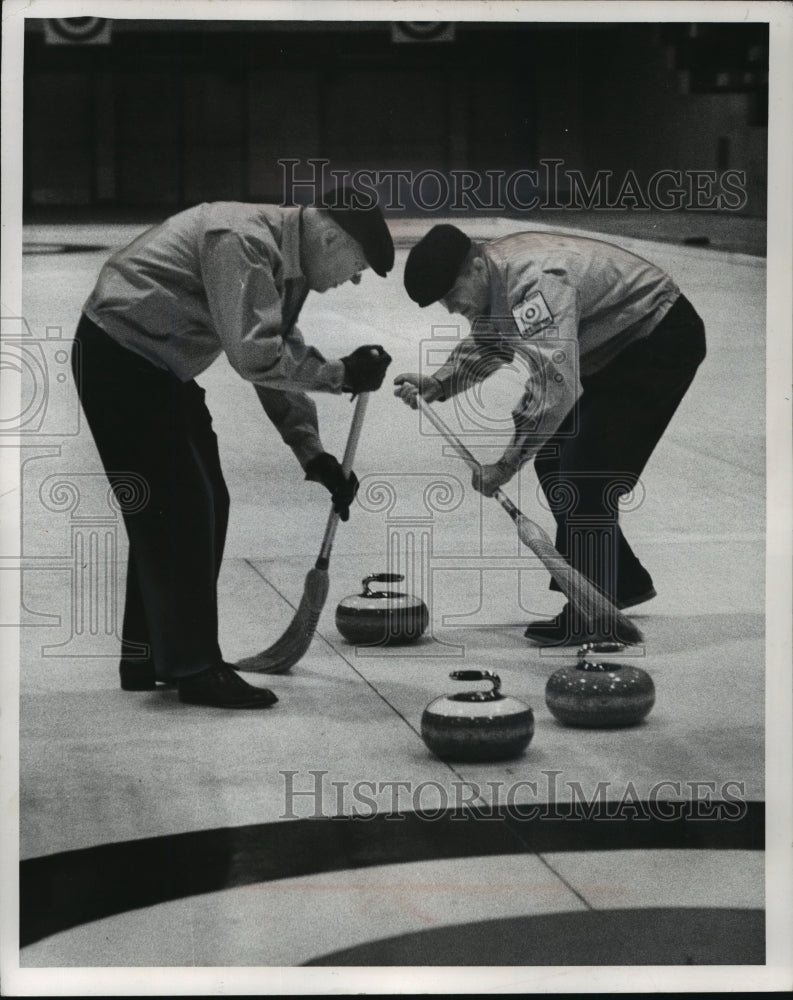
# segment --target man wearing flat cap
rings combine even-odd
[[[264,708],[278,700],[272,692],[246,683],[222,657],[218,644],[217,583],[228,521],[229,499],[203,389],[194,380],[223,352],[242,379],[253,383],[266,414],[295,454],[307,478],[327,487],[336,510],[346,521],[358,481],[352,472],[345,477],[337,458],[325,452],[319,435],[316,407],[307,392],[354,393],[379,389],[391,358],[377,345],[364,345],[341,359],[329,360],[304,341],[295,323],[308,291],[322,292],[348,281],[356,283],[367,266],[384,278],[395,261],[392,239],[378,207],[358,204],[352,191],[339,188],[309,207],[283,207],[226,202],[202,204],[178,214],[144,233],[107,261],[86,304],[76,333],[73,366],[81,402],[103,464],[123,513],[130,544],[120,670],[123,689],[154,689],[158,680],[175,684],[181,701],[230,708]],[[131,475],[139,488],[134,503],[126,493]]]
[[[597,240],[550,233],[516,233],[485,243],[474,242],[454,225],[438,225],[409,252],[404,279],[408,295],[422,308],[440,300],[448,312],[463,315],[473,327],[434,376],[406,372],[395,379],[395,394],[415,408],[418,393],[427,401],[443,401],[477,383],[505,364],[526,374],[525,390],[512,411],[514,431],[501,458],[475,471],[472,485],[489,497],[531,460],[557,524],[556,548],[622,610],[656,597],[653,580],[627,542],[618,523],[617,499],[633,490],[649,458],[690,385],[706,352],[703,322],[671,278],[656,266],[618,247]],[[550,645],[608,638],[590,633],[568,603],[555,619],[530,623],[525,635],[537,643]]]

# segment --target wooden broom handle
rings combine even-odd
[[[446,439],[449,444],[455,449],[463,460],[473,469],[481,468],[481,464],[455,434],[452,430],[429,404],[419,395],[417,399],[420,410]],[[512,501],[498,487],[491,496],[503,506],[515,522],[522,514]]]
[[[343,473],[348,476],[351,471],[360,437],[369,396],[369,392],[363,392],[358,395],[345,449],[341,465]],[[339,520],[339,516],[332,506],[328,519],[324,537],[316,564],[316,568],[325,569],[327,565]]]

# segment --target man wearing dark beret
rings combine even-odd
[[[526,374],[525,390],[513,410],[514,433],[498,462],[483,465],[473,474],[473,487],[488,497],[531,460],[557,524],[556,548],[622,610],[656,597],[652,578],[627,542],[618,523],[617,499],[633,490],[649,458],[690,385],[706,351],[703,321],[670,277],[657,267],[624,249],[596,240],[550,233],[519,233],[478,244],[452,225],[438,225],[431,230],[409,253],[404,278],[407,293],[422,308],[439,300],[449,312],[463,315],[473,327],[434,376],[406,372],[396,377],[396,395],[415,408],[418,393],[427,401],[443,401],[475,384],[508,363]],[[607,638],[589,633],[568,604],[555,619],[530,623],[525,635],[540,644],[559,644]]]
[[[230,506],[210,416],[196,378],[223,352],[239,375],[254,386],[265,411],[302,466],[306,477],[327,487],[336,510],[346,521],[358,482],[353,473],[345,476],[337,459],[324,451],[319,434],[316,407],[306,392],[355,393],[379,389],[391,357],[378,345],[364,345],[340,360],[329,360],[304,341],[295,323],[309,290],[322,292],[348,281],[356,283],[367,266],[384,278],[393,265],[395,248],[379,208],[357,204],[354,192],[340,188],[305,209],[225,202],[200,204],[147,231],[107,261],[86,304],[76,333],[73,366],[81,402],[101,459],[123,512],[130,545],[120,669],[123,689],[154,689],[158,680],[175,683],[181,701],[229,708],[262,708],[278,701],[272,692],[246,683],[223,659],[218,644],[217,584]],[[131,472],[139,483],[141,496],[132,504],[120,494]]]

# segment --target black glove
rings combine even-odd
[[[358,348],[349,355],[341,359],[345,368],[345,374],[343,390],[351,392],[355,395],[362,392],[375,391],[381,387],[388,366],[393,358],[379,345],[367,345]]]
[[[331,494],[334,509],[341,519],[346,522],[349,518],[349,509],[358,489],[358,479],[352,471],[345,477],[342,467],[334,456],[326,452],[322,452],[310,460],[305,466],[306,480],[318,482],[325,486]]]

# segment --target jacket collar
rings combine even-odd
[[[507,299],[507,291],[503,273],[497,258],[497,252],[491,243],[485,244],[483,256],[488,270],[490,293],[489,309],[492,326],[502,332],[514,330],[514,323],[511,317]]]
[[[281,209],[283,216],[283,221],[281,239],[281,249],[283,269],[284,280],[304,279],[300,258],[301,223],[303,207],[287,207]]]

